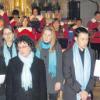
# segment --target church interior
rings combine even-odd
[[[60,10],[60,15],[62,16],[62,20],[66,21],[65,20],[66,17],[74,19],[81,18],[82,20],[82,26],[83,24],[86,28],[87,26],[87,22],[94,17],[94,12],[96,11],[100,11],[100,0],[57,0],[58,4],[59,2]],[[41,14],[45,16],[48,20],[49,19],[51,15],[52,16],[53,19],[56,15],[53,14],[55,13],[53,13],[50,15],[43,10],[44,8],[43,9],[44,5],[46,10],[50,8],[46,8],[46,4],[52,1],[53,0],[0,0],[0,4],[1,2],[4,6],[4,9],[9,17],[13,16],[12,15],[12,11],[15,9],[17,9],[19,11],[19,15],[22,16],[31,16],[32,14],[32,6],[35,5],[39,6],[42,9]],[[100,80],[98,81],[97,81],[94,87],[94,92],[93,90],[94,98],[93,100],[100,100]],[[98,31],[100,35],[100,25],[99,23],[99,26]],[[100,44],[100,36],[99,38],[99,46]],[[99,22],[100,23],[100,19]],[[100,51],[99,52],[100,54]],[[99,58],[100,60],[100,57]]]

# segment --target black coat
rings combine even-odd
[[[2,47],[0,47],[0,75],[4,75],[5,74],[6,76],[6,65],[4,59]],[[0,84],[0,95],[4,95],[5,93],[5,82],[2,84]]]
[[[73,51],[71,48],[69,51],[65,51],[63,54],[63,74],[65,79],[64,90],[64,100],[76,100],[76,94],[80,92],[81,90],[81,86],[77,80],[76,81],[75,72],[73,61]],[[91,69],[90,78],[88,83],[86,89],[87,92],[91,92],[93,88],[94,84],[94,79],[93,75],[94,67],[94,63],[95,61],[93,52],[90,48],[89,50],[91,57]]]
[[[23,64],[21,60],[20,60],[18,56],[10,60],[7,70],[6,85],[6,95],[7,99],[5,100],[47,100],[47,96],[46,83],[46,75],[44,62],[36,57],[34,57],[34,61],[33,61],[31,69],[32,77],[32,82],[33,86],[32,89],[27,90],[29,91],[25,91],[21,86],[21,73],[23,68]]]
[[[0,75],[4,75],[4,73],[6,77],[7,64],[6,66],[5,59],[3,50],[4,48],[4,41],[2,41],[2,46],[0,43]],[[6,82],[2,83],[4,84],[0,84],[0,96],[6,96],[5,95]],[[1,40],[0,42],[1,44]],[[1,100],[2,97],[0,99]],[[12,50],[13,50],[13,49],[12,48]],[[5,53],[6,55],[6,52]],[[12,53],[13,53],[13,52],[12,51]]]
[[[6,76],[6,66],[4,60],[2,56],[0,56],[0,75],[4,75],[5,74]],[[0,84],[0,95],[4,95],[5,93],[5,82],[2,84]]]

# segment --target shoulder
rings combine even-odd
[[[18,56],[15,57],[10,59],[8,66],[8,67],[12,67],[10,66],[15,67],[16,67],[16,66],[21,64],[22,63]]]
[[[15,62],[19,60],[19,57],[17,56],[13,58],[9,61],[11,62]]]
[[[72,61],[73,57],[73,50],[71,49],[64,51],[62,55],[62,57],[63,61],[69,62],[68,63]]]
[[[17,65],[18,63],[19,65],[19,58],[17,56],[15,57],[11,59],[10,59],[7,69],[8,72],[12,71],[11,72],[15,70]]]
[[[88,49],[90,53],[91,58],[95,60],[95,51],[93,49],[89,48]]]
[[[37,64],[41,64],[42,63],[43,65],[44,61],[36,56],[35,55],[34,59]]]
[[[70,49],[69,49],[63,52],[63,56],[69,56],[73,54],[73,52],[72,48]]]
[[[88,47],[88,49],[90,52],[94,52],[94,50],[92,48]]]
[[[37,68],[41,70],[41,69],[45,69],[45,65],[43,60],[35,56],[34,58],[34,62],[35,62]]]
[[[94,50],[89,47],[88,49],[90,53],[90,54],[94,54],[96,52]]]

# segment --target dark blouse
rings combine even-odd
[[[79,51],[81,58],[83,66],[84,68],[84,49],[83,51],[79,49]]]

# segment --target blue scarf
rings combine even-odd
[[[57,64],[56,51],[55,50],[53,51],[49,51],[49,60],[48,71],[52,78],[56,77],[56,70]],[[40,42],[40,44],[39,44],[41,48],[46,49],[50,49],[50,44],[48,43]],[[36,56],[40,58],[40,52],[42,52],[38,49],[37,48],[36,55]]]
[[[21,76],[21,81],[22,89],[23,87],[25,91],[28,91],[29,88],[32,88],[32,75],[30,69],[32,65],[34,56],[33,52],[31,52],[28,57],[24,57],[19,53],[18,52],[18,56],[23,63],[23,68]]]
[[[84,55],[84,68],[83,66],[81,58],[79,51],[79,48],[77,43],[74,43],[73,50],[73,60],[75,71],[76,80],[80,83],[81,87],[81,90],[85,90],[90,78],[91,64],[91,59],[90,54],[88,48],[85,48]],[[80,96],[81,95],[77,94],[77,100],[80,100]]]
[[[9,51],[7,47],[7,44],[4,42],[3,52],[5,61],[6,66],[8,66],[9,61],[11,58],[10,52]],[[12,47],[12,58],[18,55],[17,54],[17,53],[15,44],[13,42]]]

